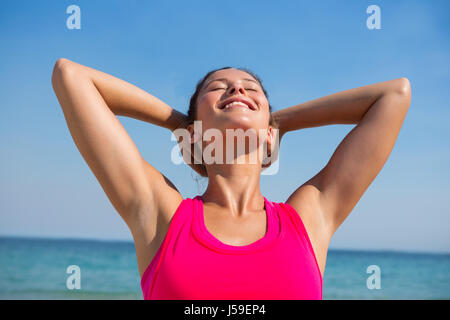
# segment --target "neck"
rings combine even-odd
[[[253,212],[264,210],[264,200],[260,190],[260,182],[261,166],[257,164],[216,164],[214,165],[208,165],[207,169],[209,179],[208,186],[205,192],[202,196],[203,201],[217,208],[224,209],[229,212],[235,217],[242,217]]]

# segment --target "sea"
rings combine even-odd
[[[143,300],[137,264],[134,242],[68,239],[0,237],[0,299],[7,300],[15,299],[88,300]],[[329,249],[323,283],[323,300],[372,300],[376,299],[387,300],[409,300],[450,299],[450,254],[384,251],[341,250]]]

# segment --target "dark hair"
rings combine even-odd
[[[208,77],[214,73],[221,70],[230,69],[235,69],[243,71],[247,73],[257,80],[261,87],[267,99],[269,99],[268,93],[263,86],[261,80],[255,73],[250,70],[246,68],[238,67],[236,68],[227,66],[227,67],[220,68],[209,71],[202,79],[198,81],[194,94],[191,97],[189,107],[187,114],[189,124],[193,123],[196,119],[197,109],[197,100],[199,93]],[[278,127],[276,122],[272,115],[272,107],[269,102],[269,110],[270,114],[269,125],[270,125],[276,128]]]
[[[263,88],[262,82],[256,74],[250,70],[246,68],[238,67],[237,68],[228,66],[226,67],[220,68],[209,71],[202,79],[197,82],[194,94],[191,96],[189,106],[188,113],[187,111],[188,124],[192,124],[196,120],[197,114],[197,101],[199,93],[208,77],[214,73],[220,70],[231,69],[235,69],[243,71],[247,73],[257,80],[263,91],[268,101],[269,97],[268,94],[264,87]],[[269,124],[270,125],[275,128],[278,128],[278,124],[277,124],[275,119],[272,115],[272,107],[269,102],[269,111],[270,115]],[[200,175],[207,178],[207,173],[204,164],[199,165],[199,170],[201,171]],[[267,165],[263,167],[268,167]]]

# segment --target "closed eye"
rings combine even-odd
[[[225,88],[214,88],[216,89],[212,89],[211,91],[220,90],[222,89],[225,90]],[[246,90],[257,91],[256,89],[248,88],[244,89]]]

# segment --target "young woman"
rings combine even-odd
[[[53,70],[52,83],[74,142],[113,205],[129,227],[134,239],[143,295],[147,299],[322,299],[322,278],[324,273],[328,247],[331,237],[347,217],[383,166],[392,150],[410,105],[411,90],[408,79],[401,78],[339,92],[272,113],[267,94],[259,78],[248,69],[226,68],[211,71],[198,83],[186,115],[175,110],[160,100],[131,84],[112,76],[66,59],[58,59]],[[238,163],[188,163],[196,172],[208,178],[208,186],[203,195],[184,199],[175,186],[143,158],[116,115],[131,117],[172,130],[187,129],[193,143],[199,142],[203,152],[208,144],[194,132],[194,121],[201,121],[203,133],[213,128],[225,133],[226,129],[267,129],[263,141],[273,150],[277,138],[281,139],[286,133],[305,128],[336,124],[356,124],[339,145],[325,167],[318,173],[300,186],[282,203],[271,202],[261,194],[259,183],[263,161]],[[259,141],[256,150],[246,148],[244,158],[248,160],[249,153],[258,151],[264,145]],[[242,104],[229,104],[238,101]]]

